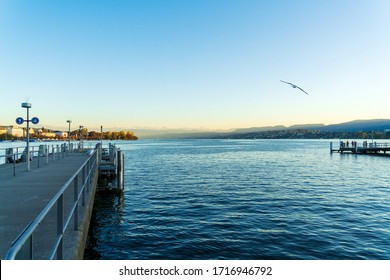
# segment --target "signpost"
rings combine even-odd
[[[71,120],[67,120],[68,124],[69,124],[68,137],[68,149],[70,155],[70,133],[71,123],[72,121]]]
[[[25,121],[22,117],[18,117],[15,122],[19,125],[21,125],[25,122],[27,122],[27,129],[26,127],[27,135],[27,140],[26,155],[27,167],[27,171],[30,171],[30,156],[29,141],[30,143],[29,134],[29,122],[32,122],[33,124],[37,124],[39,123],[39,119],[37,117],[33,117],[30,121],[29,116],[29,110],[32,106],[31,103],[30,103],[24,102],[26,103],[22,103],[21,106],[22,107],[27,109],[27,118]]]
[[[79,135],[80,141],[80,149],[83,149],[83,138],[82,131],[83,133],[82,129],[83,131],[83,127],[81,124],[79,127],[79,131],[80,137]]]
[[[20,125],[24,123],[24,119],[20,117],[19,116],[16,120],[16,122],[19,126]]]
[[[102,149],[102,145],[103,131],[103,126],[101,126],[101,132],[100,139],[101,137],[100,141],[101,143],[101,147]]]
[[[32,123],[34,124],[38,124],[39,123],[39,119],[37,117],[33,117],[31,120]]]

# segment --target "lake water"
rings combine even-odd
[[[117,146],[125,152],[125,191],[122,197],[111,195],[99,196],[96,202],[90,234],[90,243],[86,255],[86,259],[234,259],[390,259],[390,158],[360,155],[329,154],[329,140],[186,140],[146,141],[118,142]]]

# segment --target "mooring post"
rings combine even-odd
[[[332,155],[333,149],[333,142],[330,142],[330,152]]]
[[[118,149],[117,154],[117,188],[120,188],[118,189],[123,190],[124,186],[124,156],[121,150]]]

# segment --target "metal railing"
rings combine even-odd
[[[42,164],[48,164],[64,158],[68,155],[74,151],[74,144],[71,142],[70,147],[65,143],[61,144],[53,145],[48,145],[30,146],[30,164],[32,169],[36,168],[40,168]],[[26,147],[12,147],[10,148],[4,148],[0,149],[0,171],[3,172],[8,170],[12,170],[13,175],[16,176],[17,171],[17,167],[26,164]]]
[[[91,192],[91,188],[94,176],[97,175],[100,147],[98,146],[91,154],[89,158],[63,186],[43,210],[19,236],[14,242],[6,255],[5,259],[34,259],[38,258],[47,259],[64,259],[64,246],[65,234],[72,234],[72,232],[79,230],[80,225],[79,221],[86,209],[86,204],[90,198],[86,196]],[[48,256],[42,256],[44,252],[37,256],[34,248],[39,246],[33,243],[36,241],[46,245],[51,243],[51,249],[46,250],[50,252]],[[45,227],[52,226],[48,229],[54,234],[54,238],[49,242],[47,234],[42,234],[43,230],[39,226],[45,223]],[[85,209],[80,209],[82,207]],[[41,233],[36,232],[41,231]]]
[[[390,143],[378,142],[372,142],[364,141],[361,143],[359,143],[355,141],[348,142],[342,141],[340,141],[340,149],[345,148],[353,149],[354,148],[367,148],[374,149],[379,148],[377,149],[386,148],[390,148]]]
[[[390,143],[379,143],[375,142],[373,143],[368,143],[368,147],[371,148],[390,148]]]

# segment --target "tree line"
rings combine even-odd
[[[92,131],[87,133],[89,134],[87,135],[88,139],[95,140],[101,140],[99,139],[108,140],[138,140],[138,137],[134,135],[134,132],[130,131],[124,131],[114,132],[110,131],[101,133],[102,132],[98,132]],[[72,137],[72,132],[71,135]]]
[[[81,137],[86,140],[101,140],[99,139],[106,140],[138,140],[138,137],[134,135],[134,132],[130,131],[118,131],[120,132],[112,131],[101,132],[93,131],[88,131],[88,129],[86,128],[82,128],[84,129],[71,131],[70,136],[71,139],[80,139]]]
[[[265,131],[245,133],[231,133],[224,135],[218,135],[211,138],[216,138],[245,139],[338,139],[336,138],[343,139],[390,139],[390,131],[374,131],[368,132],[360,131],[356,132],[338,131],[326,131],[314,130],[297,129],[293,130],[285,130]]]
[[[102,132],[104,133],[94,131],[90,131],[86,128],[75,130],[70,132],[70,140],[77,140],[81,139],[88,140],[138,140],[138,137],[134,135],[134,132],[130,131],[118,131],[120,132],[112,131]],[[34,133],[30,133],[30,139],[38,139],[42,140],[49,139],[68,139],[67,133],[65,136],[55,135],[56,131],[49,129],[43,128],[37,129]],[[19,136],[12,135],[8,133],[0,134],[0,140],[14,140],[18,139],[23,140],[26,136],[24,131],[23,136]]]

